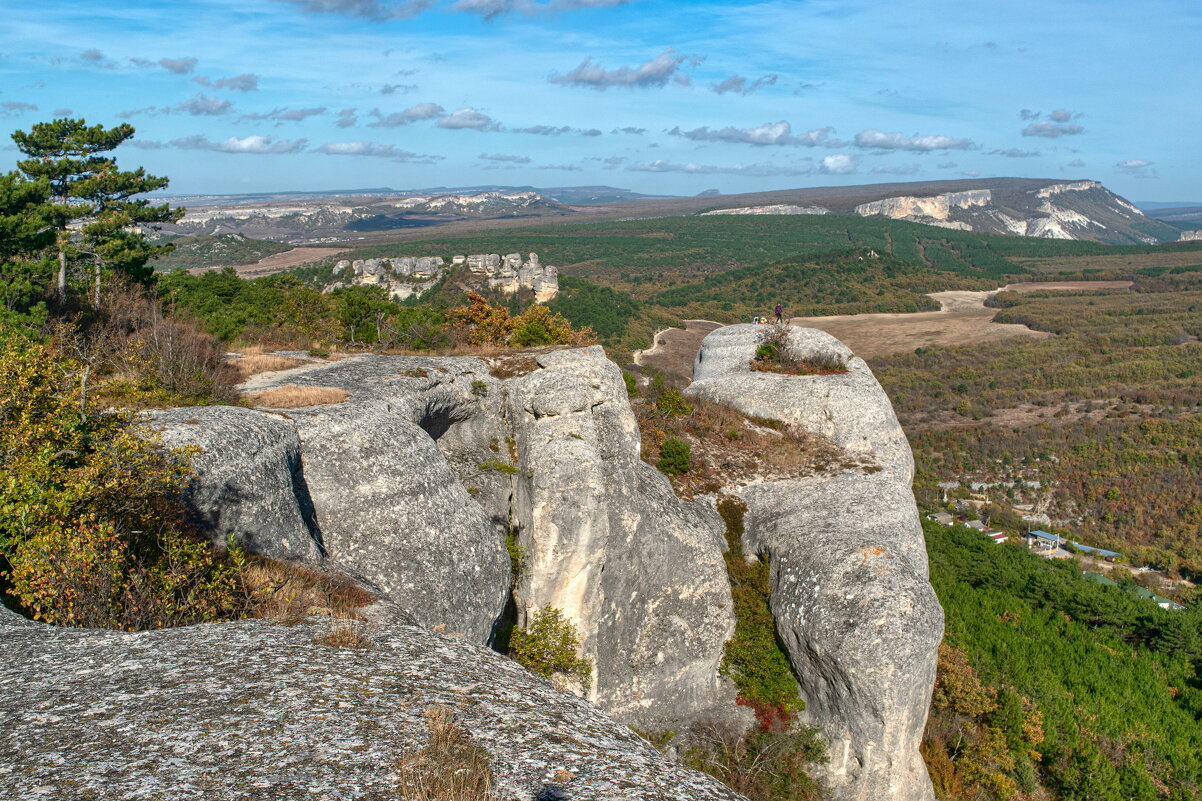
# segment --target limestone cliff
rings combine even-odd
[[[324,287],[327,292],[343,287],[361,285],[387,288],[390,298],[402,300],[411,297],[419,297],[434,287],[447,274],[448,266],[441,257],[404,257],[346,260],[337,261],[332,270],[333,281]],[[510,294],[526,288],[534,293],[536,301],[541,303],[551,301],[558,294],[558,272],[555,266],[542,264],[535,252],[524,262],[518,253],[502,256],[491,254],[454,256],[450,266],[466,265],[468,269],[467,284],[479,282],[481,288],[494,289]]]
[[[483,645],[494,642],[510,599],[518,624],[538,609],[560,608],[581,634],[581,651],[594,665],[587,698],[618,720],[649,729],[682,728],[699,721],[737,718],[733,685],[718,673],[724,645],[735,628],[722,525],[710,496],[689,502],[675,496],[666,478],[640,459],[639,432],[619,369],[597,348],[547,349],[487,359],[362,355],[255,377],[245,387],[254,392],[287,384],[340,388],[351,394],[343,403],[289,410],[193,409],[151,413],[150,419],[169,443],[195,443],[203,449],[189,494],[196,518],[216,541],[232,535],[252,549],[323,564],[357,578],[392,606],[397,618]],[[930,801],[932,791],[917,749],[929,701],[942,617],[927,579],[925,555],[912,493],[911,454],[887,399],[864,363],[824,333],[794,329],[794,350],[846,359],[847,374],[800,377],[751,372],[747,366],[764,328],[733,325],[711,333],[702,346],[690,393],[804,430],[857,458],[826,474],[726,486],[748,503],[746,555],[768,555],[772,565],[772,610],[807,704],[807,720],[825,733],[833,757],[820,774],[837,801],[875,798]],[[521,563],[513,587],[506,535],[515,536]]]
[[[798,357],[831,357],[847,364],[846,374],[793,376],[751,371],[749,363],[766,332],[762,326],[740,325],[716,329],[702,342],[688,394],[733,406],[746,414],[776,419],[818,435],[876,462],[879,469],[756,483],[735,489],[748,505],[744,545],[750,554],[769,554],[772,566],[772,611],[801,685],[808,720],[822,729],[830,743],[831,761],[819,769],[836,799],[934,799],[919,748],[934,680],[937,648],[942,636],[942,611],[929,584],[925,547],[912,491],[913,465],[909,446],[889,402],[865,363],[831,336],[813,329],[791,329],[790,345]]]
[[[804,206],[784,204],[719,209],[705,212],[700,216],[729,215],[821,215],[828,214],[829,210],[821,206]]]
[[[926,196],[893,196],[857,205],[853,211],[860,216],[878,216],[958,229],[1044,238],[1088,240],[1122,244],[1163,242],[1171,228],[1146,216],[1141,210],[1095,181],[1076,181],[1049,184],[1017,192],[1010,190],[998,194],[990,189],[972,189]]]

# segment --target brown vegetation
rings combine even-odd
[[[350,397],[350,393],[339,388],[288,384],[251,395],[249,398],[254,405],[272,408],[297,408],[340,403]]]
[[[249,353],[231,363],[232,368],[236,371],[240,381],[244,381],[249,377],[263,373],[281,371],[305,365],[311,363],[303,359],[262,353]]]
[[[497,796],[494,790],[494,778],[489,755],[484,749],[471,741],[463,730],[454,720],[452,710],[444,705],[431,705],[425,712],[429,733],[429,741],[424,747],[406,752],[397,765],[400,797],[406,801],[496,801]]]
[[[251,555],[247,557],[238,574],[239,583],[245,596],[245,616],[256,618],[273,618],[292,625],[310,616],[326,616],[337,619],[362,620],[360,609],[375,600],[373,596],[343,575]]]
[[[840,449],[824,439],[776,420],[752,419],[727,406],[693,398],[685,403],[677,391],[662,386],[662,382],[653,381],[649,399],[633,404],[642,439],[642,459],[653,465],[660,461],[662,444],[673,437],[690,445],[691,457],[688,471],[670,477],[677,494],[686,499],[761,477],[787,478],[848,469],[875,471],[878,467]]]

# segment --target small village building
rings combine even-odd
[[[985,524],[978,520],[968,521],[965,525],[969,528],[973,529],[982,533],[985,533],[987,526],[986,528]]]
[[[1114,561],[1121,558],[1122,554],[1112,551],[1081,544],[1077,542],[1071,542],[1072,547],[1088,555],[1103,559],[1107,561]]]
[[[955,522],[954,517],[948,513],[944,512],[927,515],[927,518],[944,526],[952,526]]]

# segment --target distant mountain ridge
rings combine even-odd
[[[597,222],[704,214],[768,214],[766,207],[814,209],[821,208],[834,215],[881,217],[978,232],[1119,244],[1149,244],[1178,241],[1182,228],[1195,227],[1189,215],[1180,220],[1154,211],[1151,216],[1096,181],[1013,178],[994,178],[795,189],[753,193],[688,197],[654,197],[605,186],[560,187],[548,189],[489,187],[445,189],[425,194],[401,191],[386,197],[343,194],[215,196],[187,200],[188,214],[179,225],[167,227],[168,233],[202,235],[238,233],[257,238],[312,244],[388,238],[413,238],[422,229],[438,226],[440,236],[473,233],[485,228],[553,225],[565,222]]]

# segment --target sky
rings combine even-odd
[[[171,194],[307,191],[384,187],[609,185],[651,194],[691,195],[709,189],[730,193],[801,187],[1003,176],[1097,180],[1130,200],[1202,201],[1202,102],[1202,4],[1194,0],[877,0],[766,0],[762,3],[684,0],[169,0],[51,0],[9,4],[0,33],[0,130],[17,130],[64,115],[106,125],[132,124],[137,134],[117,151],[118,164],[169,177]],[[0,142],[0,170],[11,169],[20,155],[6,138]]]

